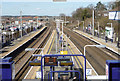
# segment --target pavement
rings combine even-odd
[[[107,42],[103,39],[92,35],[79,30],[72,30],[75,32],[81,35],[82,35],[87,38],[99,44],[107,46],[106,47],[106,48],[120,55],[120,48],[117,47],[117,43],[113,43],[115,42],[111,43],[113,42],[109,41],[106,43]]]

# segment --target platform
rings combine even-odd
[[[45,27],[42,27],[41,29],[34,31],[29,34],[26,35],[21,38],[18,39],[14,42],[12,46],[7,46],[0,50],[5,51],[1,54],[1,58],[3,58],[11,53],[15,50],[20,47],[24,44],[30,40],[42,31]]]
[[[25,79],[35,79],[36,75],[36,71],[39,71],[40,69],[40,65],[39,67],[37,66],[32,66],[24,78]],[[49,39],[44,47],[45,50],[43,50],[43,54],[45,54],[49,53],[49,49],[51,46],[53,42],[55,33],[56,31],[54,29]],[[38,59],[40,59],[39,57]]]
[[[52,33],[51,37],[49,39],[44,48],[45,50],[44,49],[44,54],[60,54],[60,52],[62,49],[61,45],[59,44],[59,40],[57,40],[57,52],[56,49],[56,33],[55,29]],[[69,38],[64,35],[64,42],[65,40],[64,45],[70,44],[67,46],[63,47],[63,51],[68,51],[68,54],[81,54],[81,53],[77,48],[72,42]],[[32,66],[28,73],[27,74],[24,78],[25,79],[36,79],[36,73],[37,71],[41,71],[40,66]],[[84,61],[83,57],[77,57],[75,56],[72,58],[74,63],[74,67],[83,69],[84,65]],[[89,71],[90,69],[90,73],[87,74],[88,76],[93,75],[95,76],[98,75],[96,71],[95,70],[87,60],[87,65],[86,66]],[[45,71],[44,69],[44,78],[47,78],[47,74],[50,70],[50,67],[44,67]],[[60,66],[55,66],[55,70],[57,71],[61,70],[65,70],[67,68],[65,67],[70,67],[68,66],[62,67]],[[58,76],[56,72],[55,76],[56,76],[55,78],[57,79],[57,75]],[[39,57],[38,59],[40,59]]]
[[[82,35],[87,38],[99,44],[106,45],[106,48],[110,49],[110,50],[115,52],[116,53],[120,55],[120,49],[118,48],[116,43],[112,43],[109,41],[106,43],[104,39],[100,38],[94,36],[79,30],[72,30],[81,35]]]

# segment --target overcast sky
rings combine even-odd
[[[79,3],[78,0],[76,0],[77,2],[74,1],[73,3],[73,0],[67,0],[67,2],[54,2],[51,0],[29,0],[29,3],[28,0],[2,0],[2,15],[14,15],[12,16],[18,15],[18,16],[20,15],[20,11],[24,12],[21,14],[26,15],[37,15],[42,16],[46,15],[51,16],[59,16],[60,13],[63,13],[67,15],[71,16],[72,12],[76,10],[78,8],[82,7],[86,7],[90,4],[93,4],[95,7],[96,5],[99,1],[99,0],[93,0],[90,2],[89,2],[86,0],[86,3],[85,0],[79,0]],[[109,2],[103,2],[101,2],[105,4]],[[110,3],[110,0],[104,0],[104,1],[109,1]],[[101,0],[102,1],[103,1],[103,0]]]

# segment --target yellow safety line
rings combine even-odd
[[[76,55],[75,58],[77,61],[80,67],[82,68],[82,67],[79,62],[77,58],[76,59]],[[70,47],[71,46],[67,46],[69,47],[71,52],[74,54],[74,53]],[[87,79],[87,76],[86,77]]]
[[[52,48],[55,40],[55,36],[51,46],[49,51],[48,54],[50,54]]]
[[[82,67],[79,62],[76,56],[75,57],[75,58],[77,61],[80,67],[81,69]],[[72,52],[73,55],[74,53],[70,47],[71,46],[67,46],[69,47],[71,52]]]

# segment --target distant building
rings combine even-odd
[[[99,10],[98,15],[98,16],[102,16],[106,17],[109,16],[109,11],[104,11],[100,12]]]

